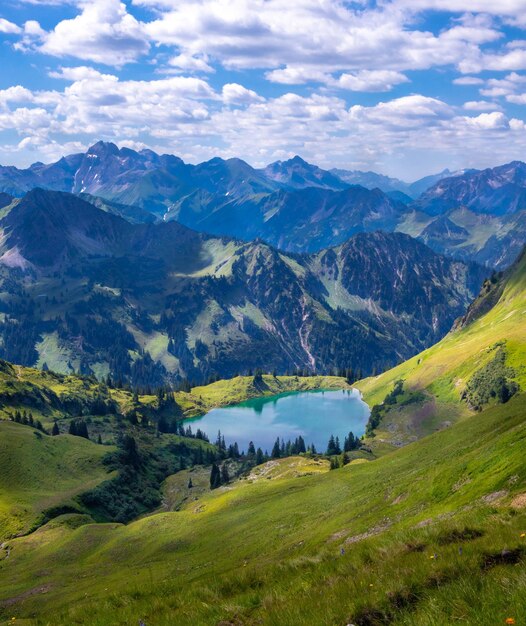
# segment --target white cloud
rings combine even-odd
[[[506,116],[501,112],[493,112],[489,113],[482,113],[476,117],[469,117],[463,118],[463,122],[474,127],[475,128],[485,130],[502,129],[509,128],[509,122]]]
[[[234,83],[224,84],[222,91],[223,102],[226,104],[247,105],[256,102],[263,102],[264,98],[258,95],[255,91],[248,89],[241,85]]]
[[[453,80],[453,84],[457,85],[466,86],[480,85],[484,84],[484,80],[480,78],[468,76],[460,77]]]
[[[116,76],[107,74],[102,74],[93,68],[86,66],[79,66],[75,67],[61,67],[54,71],[51,71],[47,74],[52,78],[60,79],[70,81],[76,81],[90,79],[109,79],[117,81],[118,80]]]
[[[519,105],[526,104],[526,93],[521,93],[523,94],[515,94],[507,96],[507,101]]]
[[[408,28],[408,17],[395,3],[382,10],[332,1],[298,0],[292,3],[284,0],[181,0],[177,2],[147,3],[163,9],[158,18],[144,25],[145,31],[153,41],[178,48],[187,55],[206,55],[227,67],[236,69],[261,68],[269,70],[268,78],[274,82],[297,84],[310,80],[323,79],[323,74],[380,70],[402,71],[451,64],[478,55],[478,44],[498,39],[502,35],[483,17],[469,17],[436,35],[429,31]]]
[[[297,66],[287,66],[287,67],[266,72],[265,77],[271,82],[289,85],[297,85],[306,84],[310,82],[325,83],[331,82],[333,80],[330,74],[320,70],[312,68]]]
[[[69,56],[115,66],[119,66],[135,60],[140,56],[148,52],[149,44],[144,34],[141,23],[127,11],[125,4],[117,0],[92,0],[82,4],[82,11],[77,17],[59,22],[52,31],[41,37],[42,43],[38,46],[39,50],[48,54],[60,57]]]
[[[526,0],[499,0],[499,3],[492,0],[471,0],[468,4],[460,2],[457,0],[396,0],[396,4],[401,7],[409,8],[416,11],[430,10],[445,11],[456,13],[464,13],[466,10],[500,16],[504,15],[510,17],[519,17],[526,9]]]
[[[211,73],[215,71],[208,63],[206,56],[204,57],[192,56],[188,54],[179,54],[169,60],[169,65],[183,71],[195,71]]]
[[[463,107],[465,110],[478,111],[489,111],[502,110],[502,107],[498,104],[493,102],[483,101],[469,101],[464,103]]]
[[[516,72],[512,72],[502,79],[497,79],[493,78],[487,80],[484,88],[480,90],[481,95],[488,97],[507,97],[516,93],[526,81],[526,75],[517,74]]]
[[[19,26],[3,18],[0,18],[0,33],[9,34],[19,34],[23,31]]]
[[[515,48],[507,52],[499,54],[489,54],[479,53],[474,57],[463,60],[459,63],[459,68],[461,72],[468,73],[477,73],[486,70],[500,71],[521,70],[526,69],[526,49],[522,48]]]
[[[353,91],[368,92],[378,92],[389,91],[396,85],[409,82],[409,79],[402,73],[391,70],[363,70],[353,74],[343,74],[339,77],[337,85],[341,88]]]

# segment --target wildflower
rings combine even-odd
[[[521,538],[525,538],[526,537],[526,533],[521,533],[520,536]]]
[[[506,624],[510,625],[514,625],[516,622],[514,618],[512,617],[508,617],[505,622]]]
[[[431,555],[430,554],[429,559],[435,559],[435,555],[433,555],[435,554]]]

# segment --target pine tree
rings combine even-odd
[[[210,489],[214,489],[218,488],[221,484],[221,478],[219,469],[215,461],[212,465],[210,477]]]
[[[141,461],[140,457],[134,437],[127,435],[125,435],[122,442],[123,456],[123,461],[126,465],[130,465],[135,467],[139,466]]]
[[[58,424],[56,420],[55,420],[53,425],[52,432],[52,436],[56,436],[60,434],[60,432]]]
[[[271,454],[272,458],[280,458],[281,454],[280,449],[280,444],[279,437],[278,437],[273,447],[272,452]]]
[[[261,448],[259,446],[256,452],[256,464],[259,465],[263,463],[264,461],[264,456]]]
[[[256,451],[254,445],[254,444],[251,440],[249,443],[247,454],[247,456],[251,458],[255,456],[256,455]]]
[[[89,435],[87,425],[85,421],[81,419],[78,423],[77,428],[77,435],[84,438],[89,439]]]
[[[193,485],[191,477],[190,476],[188,483],[187,488],[188,486],[188,490],[189,489],[193,488]]]
[[[69,425],[69,434],[72,435],[77,436],[77,426],[75,421],[73,420],[72,420]]]
[[[341,454],[341,449],[339,439],[340,438],[336,437],[335,442],[335,450],[334,454],[339,455],[337,454]]]

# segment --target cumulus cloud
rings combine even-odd
[[[234,83],[224,84],[222,91],[223,102],[227,104],[246,105],[255,102],[260,102],[264,101],[264,98],[258,95],[255,91],[248,89],[241,85]]]
[[[0,33],[9,34],[19,34],[23,31],[19,26],[3,18],[0,18]]]
[[[363,70],[354,74],[342,74],[339,78],[337,83],[339,87],[353,91],[370,92],[377,92],[390,91],[396,85],[403,83],[409,82],[409,79],[402,73],[390,70],[375,70],[371,71]]]
[[[496,40],[502,35],[483,17],[471,18],[435,34],[427,30],[407,29],[407,15],[398,9],[397,4],[388,5],[383,9],[367,9],[338,2],[315,2],[311,0],[300,0],[292,3],[285,0],[181,0],[177,2],[147,3],[163,9],[158,18],[144,25],[145,31],[153,41],[166,45],[176,46],[188,55],[205,54],[229,68],[268,68],[270,81],[300,85],[302,75],[343,71],[354,72],[364,70],[389,70],[400,71],[425,68],[457,62],[476,55],[480,43]]]
[[[118,0],[91,0],[82,3],[82,11],[77,17],[59,22],[53,30],[40,36],[36,47],[42,52],[59,57],[70,56],[81,59],[117,66],[133,61],[149,51],[149,45],[140,22],[127,11],[126,5]]]
[[[187,54],[180,54],[169,59],[169,65],[183,71],[193,71],[210,73],[215,71],[213,67],[209,64],[206,56],[194,56]]]
[[[506,41],[504,24],[526,25],[526,0],[472,0],[468,6],[455,0],[386,0],[346,2],[339,0],[48,0],[30,0],[37,4],[71,4],[68,13],[75,16],[44,28],[32,18],[18,25],[0,19],[0,29],[19,50],[45,54],[50,88],[32,91],[20,85],[0,91],[0,128],[20,133],[16,149],[46,155],[58,153],[60,146],[80,146],[102,137],[132,146],[145,146],[176,153],[191,161],[210,158],[216,151],[222,156],[241,156],[257,164],[298,153],[320,164],[381,168],[391,159],[400,168],[405,159],[418,164],[443,153],[445,167],[481,166],[484,157],[492,162],[504,154],[516,159],[526,147],[524,122],[510,116],[507,104],[526,104],[526,87],[520,69],[526,69],[526,43],[522,40]],[[453,99],[436,75],[456,69],[461,75],[452,80],[454,86],[478,87],[480,97]],[[358,93],[386,93],[396,87],[397,98],[363,96]],[[429,18],[433,11],[444,12],[436,22]],[[130,65],[142,61],[140,74]]]
[[[469,101],[464,103],[463,107],[465,110],[478,111],[489,111],[502,110],[502,107],[498,104],[493,102],[483,101]]]

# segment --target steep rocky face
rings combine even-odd
[[[419,320],[414,330],[421,333],[421,337],[428,336],[439,338],[450,329],[452,310],[463,312],[466,302],[478,288],[486,272],[478,266],[453,261],[435,253],[426,246],[406,235],[394,235],[378,232],[369,234],[358,234],[341,246],[315,257],[320,263],[324,277],[333,283],[332,291],[339,285],[340,294],[344,291],[367,302],[408,322]],[[428,306],[433,302],[432,311]]]
[[[467,207],[476,213],[497,215],[497,216],[515,213],[526,208],[526,164],[516,161],[505,165],[480,171],[470,171],[460,176],[443,179],[426,191],[412,206],[417,209],[432,215],[438,215],[459,207]]]
[[[266,197],[259,206],[266,218],[260,232],[261,237],[284,250],[295,252],[312,252],[341,243],[357,232],[370,231],[378,229],[393,230],[403,210],[403,205],[390,199],[378,189],[370,190],[358,186],[339,192],[332,192],[311,188],[298,192],[287,192],[279,196]]]
[[[261,242],[248,243],[197,233],[175,222],[135,225],[68,194],[35,190],[11,205],[0,223],[3,235],[0,251],[0,310],[5,314],[0,327],[0,356],[29,365],[46,363],[50,368],[67,372],[73,369],[128,380],[136,384],[156,384],[185,377],[201,380],[214,373],[225,377],[259,367],[287,372],[297,368],[320,371],[349,366],[367,373],[382,369],[420,350],[446,331],[455,318],[462,314],[477,289],[484,271],[477,267],[449,261],[403,234],[360,234],[340,246],[311,255],[289,255]]]

